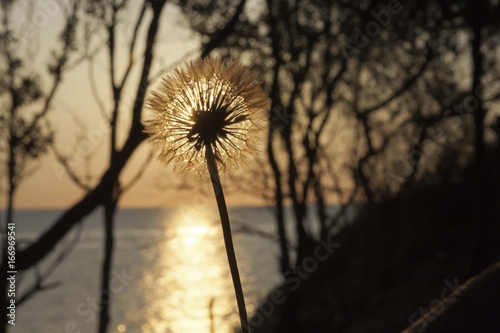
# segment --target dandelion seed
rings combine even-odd
[[[206,172],[207,147],[210,147],[220,168],[237,167],[244,163],[256,149],[257,143],[262,136],[265,113],[269,106],[269,100],[252,73],[244,67],[234,62],[222,62],[218,60],[206,58],[190,62],[165,78],[151,94],[147,104],[155,116],[146,123],[146,133],[150,134],[150,142],[162,148],[158,158],[165,163],[173,165],[175,170],[181,173],[194,171],[200,175]]]
[[[269,99],[260,87],[251,72],[245,68],[233,62],[222,63],[217,60],[206,59],[191,62],[164,79],[157,89],[152,92],[148,105],[154,111],[154,118],[147,123],[146,132],[150,134],[150,141],[162,148],[158,159],[174,165],[174,170],[201,173],[206,170],[210,176],[219,210],[225,245],[239,312],[242,332],[246,333],[250,332],[243,291],[233,244],[229,217],[218,169],[240,165],[255,149],[255,142],[262,132],[261,122],[265,119],[264,112],[269,108]]]

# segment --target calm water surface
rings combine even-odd
[[[112,298],[112,317],[109,332],[158,333],[210,333],[212,325],[214,332],[222,333],[231,332],[238,323],[237,309],[224,248],[221,229],[215,212],[204,212],[181,207],[167,210],[120,210],[116,219],[114,267],[110,291]],[[99,285],[103,243],[102,232],[102,211],[95,211],[57,247],[58,253],[74,246],[70,254],[51,276],[47,284],[53,284],[54,288],[41,292],[18,308],[16,325],[10,332],[38,332],[42,333],[95,332],[99,315],[95,302],[100,296]],[[238,231],[243,224],[270,234],[275,230],[272,217],[267,208],[238,208],[231,211],[236,249],[248,307],[250,313],[271,288],[280,281],[277,268],[278,248],[273,240]],[[56,211],[19,211],[15,217],[19,242],[26,242],[40,234],[60,213]],[[35,274],[31,269],[17,284],[22,291],[32,283]],[[38,267],[43,271],[49,268],[57,256],[53,254]]]

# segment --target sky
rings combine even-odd
[[[100,112],[89,78],[89,72],[93,70],[96,91],[104,106],[105,113],[109,113],[111,92],[109,88],[108,60],[104,52],[99,52],[91,67],[86,61],[76,66],[64,75],[63,82],[57,92],[49,117],[50,123],[56,134],[55,144],[58,150],[64,154],[73,152],[74,158],[69,161],[79,175],[89,174],[94,183],[101,175],[107,164],[107,153],[109,146],[106,135],[109,129]],[[57,161],[53,153],[51,151],[32,167],[37,171],[33,175],[22,182],[15,197],[15,208],[20,209],[47,209],[68,207],[80,199],[86,193],[75,185]],[[63,25],[64,15],[64,8],[54,1],[34,1],[33,7],[28,6],[29,0],[22,0],[12,16],[19,26],[30,28],[23,36],[23,47],[34,55],[30,69],[38,71],[45,68],[51,51],[57,44],[57,39]],[[120,207],[159,207],[193,203],[208,202],[212,199],[209,191],[198,191],[196,195],[186,191],[181,191],[172,185],[180,181],[173,173],[171,169],[154,160],[149,164],[140,181],[123,195],[120,202]],[[196,58],[200,43],[199,38],[189,30],[188,24],[177,7],[171,4],[166,7],[161,20],[161,26],[155,50],[156,55],[152,70],[156,82],[160,79],[159,72],[164,71],[188,56]],[[140,170],[151,151],[150,145],[142,144],[132,157],[123,173],[122,183],[125,184]],[[128,58],[126,50],[127,41],[131,34],[131,23],[120,28],[117,40],[117,78],[121,78]],[[234,195],[228,198],[229,205],[253,205],[263,203],[257,197]],[[119,118],[119,139],[123,141],[128,128],[128,117]],[[138,1],[133,1],[125,17],[136,17]],[[131,106],[133,95],[125,92],[123,108]],[[131,74],[135,80],[142,63],[139,57]],[[7,199],[2,195],[0,207],[5,208]],[[133,84],[125,87],[130,91],[136,88],[136,80]],[[144,35],[147,25],[143,25],[140,34]],[[139,44],[141,51],[143,46]]]

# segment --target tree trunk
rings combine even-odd
[[[8,257],[7,253],[8,247],[8,223],[12,222],[13,216],[13,196],[14,194],[13,187],[9,188],[7,211],[6,214],[5,227],[3,231],[1,231],[5,233],[2,236],[2,253],[1,268],[2,272],[0,282],[0,289],[2,292],[0,299],[0,306],[5,312],[8,305],[8,300],[7,289],[8,291],[7,271],[9,271],[8,264]],[[8,317],[6,316],[7,312],[1,316],[0,327],[0,333],[5,333],[8,331],[7,326]]]
[[[280,259],[280,269],[283,276],[290,268],[290,262],[287,244],[287,239],[285,225],[283,196],[281,178],[281,173],[274,155],[274,151],[272,146],[274,133],[273,128],[269,128],[268,143],[267,149],[268,157],[273,172],[275,187],[275,210],[279,241],[279,245],[281,254]],[[272,124],[272,119],[270,123]]]
[[[9,144],[8,177],[7,210],[6,215],[5,226],[2,237],[1,269],[2,269],[0,285],[1,294],[0,301],[0,306],[5,312],[8,305],[8,300],[7,289],[8,291],[7,271],[11,270],[8,266],[8,224],[13,222],[14,202],[14,196],[16,191],[15,174],[15,158],[13,149],[14,145],[11,140]],[[0,325],[0,333],[6,333],[8,330],[8,318],[6,314],[1,316]],[[17,270],[17,254],[16,257],[16,268],[13,270]]]
[[[482,39],[482,33],[484,25],[484,4],[481,2],[469,2],[471,16],[472,34],[471,46],[472,52],[473,70],[472,95],[476,97],[477,104],[474,113],[474,126],[475,130],[474,137],[475,159],[474,209],[477,220],[477,233],[476,244],[471,267],[471,273],[475,274],[499,259],[499,251],[496,242],[498,238],[498,224],[495,218],[495,188],[488,160],[486,146],[484,138],[485,118],[487,111],[484,106],[481,88],[481,82],[484,72],[484,62],[483,55],[481,51]]]
[[[277,117],[275,111],[280,99],[279,92],[279,77],[278,79],[279,70],[283,62],[280,56],[280,37],[277,28],[277,23],[274,16],[273,4],[271,0],[267,0],[267,5],[269,13],[270,36],[272,40],[272,45],[275,62],[273,69],[273,78],[270,95],[272,99],[271,111],[269,117],[269,127],[267,147],[268,158],[273,172],[275,187],[275,203],[278,233],[279,237],[279,243],[281,252],[280,265],[281,272],[283,275],[290,269],[290,262],[287,244],[288,243],[286,234],[284,212],[284,197],[281,176],[281,172],[277,163],[273,148],[273,142],[275,131],[280,130],[280,127],[287,124],[282,124]]]
[[[114,219],[117,206],[118,198],[111,197],[104,205],[104,229],[105,233],[104,248],[104,255],[102,267],[101,285],[100,294],[101,295],[100,302],[100,313],[97,333],[106,333],[110,320],[110,303],[111,301],[110,280],[112,265],[112,260],[114,244],[114,237],[113,233],[114,229]]]

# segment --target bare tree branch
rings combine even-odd
[[[213,34],[210,39],[207,43],[203,45],[203,50],[200,57],[205,57],[215,49],[220,43],[224,41],[224,40],[231,31],[233,31],[234,27],[238,21],[239,18],[243,11],[244,7],[246,3],[246,0],[240,0],[240,2],[236,8],[235,7],[235,12],[231,18],[225,26],[221,29]]]
[[[131,178],[127,184],[122,186],[122,193],[126,192],[136,184],[141,178],[149,165],[153,159],[153,154],[154,153],[150,152],[139,168],[137,173]]]
[[[428,44],[427,54],[424,61],[421,65],[419,69],[414,75],[410,77],[404,82],[402,84],[399,89],[395,91],[392,95],[380,102],[375,105],[364,110],[361,110],[360,113],[366,116],[382,108],[401,95],[411,87],[421,75],[422,75],[433,58],[433,53],[431,48]]]

